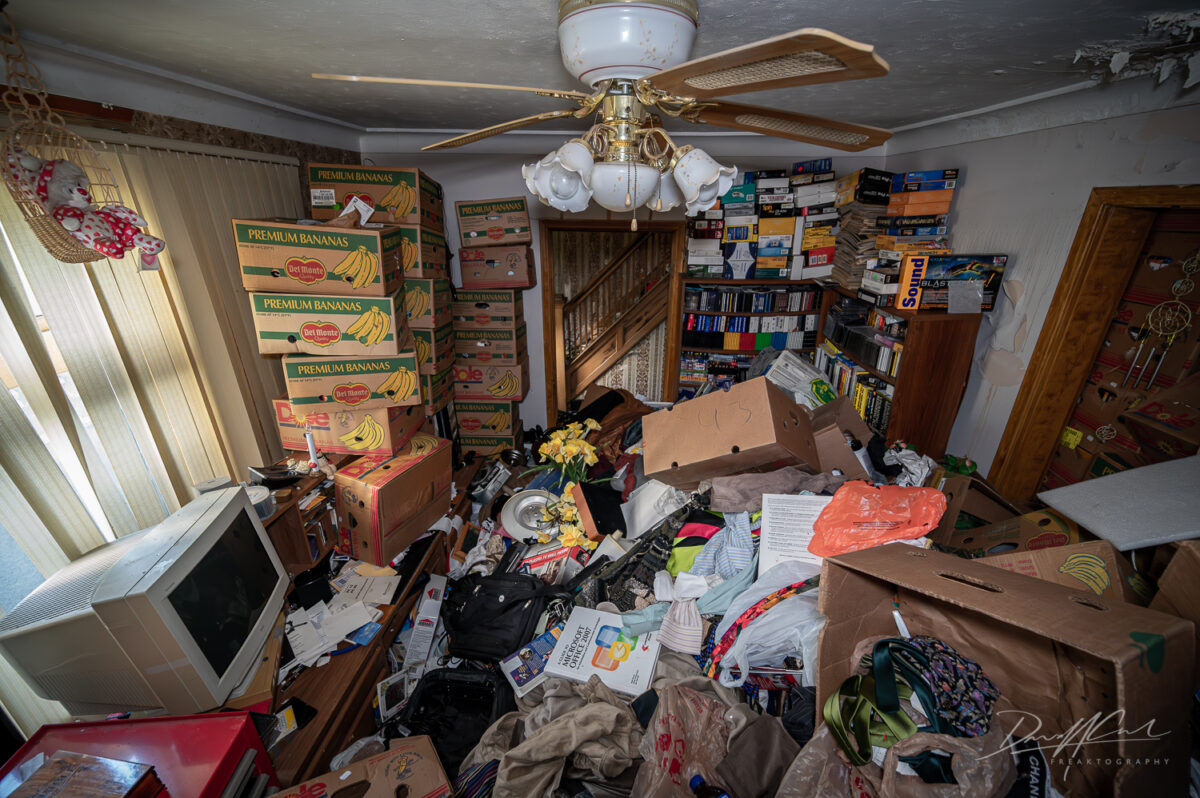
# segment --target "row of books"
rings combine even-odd
[[[869,375],[863,367],[851,358],[843,354],[839,348],[829,340],[825,340],[814,351],[813,355],[814,365],[825,374],[830,385],[839,396],[851,395],[855,384],[860,375]]]
[[[683,310],[766,313],[773,312],[802,312],[819,310],[822,290],[816,286],[802,286],[789,289],[763,289],[711,287],[686,287],[684,295]]]
[[[690,352],[685,351],[681,353],[680,372],[680,384],[696,384],[712,383],[718,387],[723,387],[745,380],[754,357],[753,353],[742,355]]]
[[[768,347],[779,349],[809,349],[815,346],[817,334],[816,329],[784,332],[705,332],[684,330],[681,339],[682,348],[697,347],[707,349],[717,349],[743,351],[753,353]]]
[[[882,380],[870,376],[862,375],[856,380],[852,394],[852,400],[857,411],[874,433],[886,438],[894,394],[894,386]]]
[[[908,324],[902,319],[853,299],[844,297],[829,308],[823,329],[824,337],[856,361],[890,377],[894,377],[898,371],[903,349],[903,339]]]
[[[798,331],[815,331],[817,327],[817,315],[813,314],[805,316],[791,315],[770,316],[762,315],[748,316],[710,315],[699,313],[688,313],[684,315],[683,328],[685,332],[726,332],[749,333],[769,333]]]

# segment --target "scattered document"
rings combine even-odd
[[[820,568],[822,558],[808,551],[808,546],[814,535],[813,524],[833,497],[825,496],[774,494],[764,494],[760,535],[759,570],[760,575],[779,563],[789,560],[797,560]]]

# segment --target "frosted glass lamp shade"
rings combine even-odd
[[[535,164],[523,166],[522,171],[528,190],[546,204],[559,210],[569,212],[580,212],[586,208],[592,195],[588,182],[593,166],[592,156],[587,147],[577,140],[571,140]]]
[[[661,174],[658,188],[647,202],[647,207],[654,212],[665,212],[677,206],[684,200],[675,179],[672,169]]]
[[[675,181],[686,205],[686,214],[694,215],[711,208],[723,194],[727,192],[732,185],[736,169],[731,167],[722,166],[703,151],[694,148],[687,151],[678,161],[673,171]]]
[[[590,183],[593,199],[601,206],[611,211],[620,212],[632,211],[645,204],[660,187],[660,175],[657,169],[647,164],[626,162],[603,162],[595,164],[592,171]]]

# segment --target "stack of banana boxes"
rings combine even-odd
[[[517,410],[530,385],[522,291],[535,283],[528,210],[523,197],[455,203],[462,245],[459,260],[463,288],[455,293],[453,305],[454,403],[462,449],[488,455],[521,446],[522,427]]]
[[[243,286],[249,293],[259,352],[281,355],[287,393],[273,402],[284,449],[306,452],[305,431],[311,432],[319,452],[359,455],[352,478],[338,475],[339,550],[362,559],[384,565],[447,510],[452,463],[451,443],[435,436],[426,416],[450,403],[449,388],[440,396],[422,394],[421,359],[412,328],[429,322],[428,304],[420,305],[422,283],[445,283],[444,318],[449,319],[449,287],[445,276],[447,255],[442,231],[420,223],[424,219],[443,221],[429,211],[428,191],[402,191],[397,183],[378,193],[386,215],[362,228],[329,227],[310,220],[232,220]],[[390,170],[407,173],[410,187],[438,186],[414,170]],[[360,167],[340,167],[357,175]],[[356,187],[355,196],[367,195]]]

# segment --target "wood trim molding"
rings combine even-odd
[[[1052,457],[1063,425],[1069,420],[1076,399],[1105,336],[1158,209],[1200,207],[1200,186],[1099,187],[1092,191],[1020,389],[988,476],[989,483],[1012,500],[1032,499]]]

